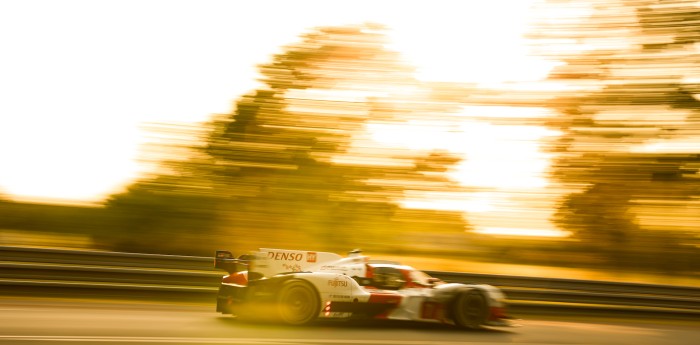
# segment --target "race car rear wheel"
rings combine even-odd
[[[488,304],[485,297],[479,291],[473,290],[469,290],[459,294],[454,302],[452,312],[453,316],[453,320],[457,326],[470,329],[478,329],[485,323],[488,316]]]
[[[292,325],[304,325],[310,323],[316,319],[320,312],[320,300],[316,291],[310,284],[302,280],[292,280],[285,282],[278,295],[277,304],[278,314],[282,322]]]

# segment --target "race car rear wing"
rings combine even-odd
[[[230,274],[242,271],[248,270],[249,264],[251,260],[250,255],[243,255],[237,259],[236,259],[230,251],[222,250],[217,250],[215,258],[215,268],[224,270]]]
[[[231,274],[243,271],[247,271],[261,277],[270,277],[282,273],[323,270],[323,268],[333,263],[341,262],[343,259],[339,254],[324,252],[263,248],[260,248],[259,251],[245,254],[235,258],[231,252],[224,250],[217,250],[215,260],[215,268],[224,270]]]

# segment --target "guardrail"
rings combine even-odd
[[[154,268],[166,268],[200,270],[212,270],[213,258],[188,256],[133,253],[57,249],[22,247],[0,246],[0,257],[3,261],[26,262],[54,263],[59,264],[98,265],[125,267]]]
[[[472,282],[483,282],[503,288],[511,299],[529,301],[539,301],[569,303],[578,303],[608,305],[667,308],[676,308],[700,311],[700,287],[602,281],[585,280],[558,278],[548,278],[496,275],[427,271],[426,273],[447,281],[467,283]]]
[[[89,296],[163,298],[183,298],[214,299],[223,271],[213,270],[213,258],[203,257],[33,248],[0,246],[0,293],[39,295],[72,295]],[[500,287],[508,296],[510,308],[516,313],[603,313],[607,314],[622,313],[629,315],[679,316],[700,318],[700,287],[563,279],[432,271],[425,271],[430,275],[449,282],[482,283]]]

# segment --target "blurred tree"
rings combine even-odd
[[[700,225],[692,212],[665,218],[665,223],[652,225],[654,218],[664,217],[670,205],[683,205],[698,212],[700,151],[696,145],[682,145],[700,140],[700,105],[689,76],[699,75],[698,52],[689,47],[698,41],[698,7],[686,1],[591,1],[566,1],[566,6],[578,14],[565,19],[552,19],[541,27],[536,37],[551,57],[562,59],[566,63],[553,70],[548,80],[577,87],[575,92],[555,99],[553,105],[561,114],[547,123],[563,133],[552,147],[560,155],[554,166],[554,176],[572,191],[563,201],[556,217],[558,225],[571,231],[581,240],[600,249],[608,249],[614,260],[621,262],[625,252],[651,252],[660,238],[673,239],[677,248],[681,241],[697,242],[698,234],[691,232]],[[683,241],[669,229],[686,233]],[[549,11],[561,4],[548,3]],[[692,222],[679,229],[675,224]]]
[[[269,63],[259,66],[264,86],[238,99],[233,112],[216,116],[210,124],[201,144],[194,145],[187,159],[167,161],[167,173],[134,184],[127,192],[113,197],[107,204],[108,211],[118,218],[122,233],[122,244],[130,236],[136,243],[158,243],[157,238],[166,238],[185,233],[211,242],[208,246],[225,246],[240,250],[249,250],[257,246],[312,246],[333,249],[380,246],[392,241],[406,220],[396,221],[394,215],[403,191],[426,178],[423,171],[454,162],[445,155],[432,157],[423,163],[414,163],[416,156],[404,152],[398,160],[393,152],[365,146],[362,156],[350,153],[357,137],[365,135],[370,121],[400,122],[405,120],[401,107],[403,101],[421,88],[412,77],[411,69],[403,65],[395,52],[387,50],[381,28],[373,25],[345,27],[321,28],[303,36],[301,41],[287,47]],[[465,226],[463,218],[453,218],[461,232]],[[393,160],[402,164],[386,163]]]
[[[385,49],[385,38],[378,27],[370,25],[355,27],[322,28],[305,35],[301,42],[287,47],[284,52],[274,56],[272,62],[261,66],[262,79],[266,87],[242,98],[237,104],[235,113],[221,118],[214,123],[215,131],[208,137],[206,151],[212,159],[219,188],[226,198],[234,199],[227,211],[230,216],[232,233],[250,233],[263,231],[283,240],[308,236],[308,240],[341,247],[367,245],[371,242],[387,243],[382,237],[394,237],[392,218],[397,206],[394,202],[406,187],[369,182],[380,180],[415,180],[420,173],[413,165],[385,166],[381,160],[389,158],[380,151],[369,149],[363,157],[347,155],[355,137],[366,132],[366,124],[371,121],[401,121],[403,115],[394,108],[403,95],[418,88],[410,69],[402,64],[396,53]],[[345,155],[346,160],[339,162],[337,157]],[[366,161],[371,155],[375,163]]]
[[[0,200],[0,245],[21,246],[48,246],[68,248],[91,248],[91,237],[96,229],[101,228],[105,222],[104,213],[101,207],[78,205],[48,204],[25,202],[17,202]]]
[[[132,184],[125,192],[112,195],[105,205],[105,217],[104,227],[95,231],[94,241],[97,246],[112,250],[135,252],[200,255],[209,255],[214,226],[218,220],[217,207],[219,200],[208,193],[208,188],[192,183],[201,179],[190,178],[185,174],[168,173],[145,179]]]

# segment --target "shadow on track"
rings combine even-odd
[[[225,324],[244,326],[262,330],[267,329],[284,330],[297,330],[302,329],[306,330],[323,329],[354,330],[407,330],[429,332],[462,333],[467,334],[491,334],[510,335],[515,334],[510,329],[494,328],[487,327],[480,329],[473,330],[469,329],[461,329],[455,326],[437,323],[393,320],[364,319],[360,320],[355,319],[349,320],[318,320],[309,325],[301,326],[291,326],[268,320],[243,319],[234,317],[221,316],[216,319]]]

